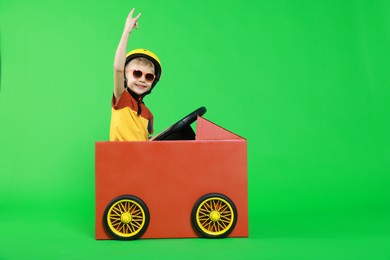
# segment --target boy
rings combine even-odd
[[[161,65],[157,56],[153,53],[144,49],[136,49],[130,52],[126,56],[126,49],[129,36],[134,28],[138,29],[138,20],[142,14],[139,14],[133,19],[134,7],[128,15],[123,33],[115,54],[114,67],[114,92],[112,100],[112,112],[110,130],[110,141],[147,141],[149,134],[153,134],[153,115],[145,105],[143,101],[144,96],[150,93],[159,80],[161,75]]]

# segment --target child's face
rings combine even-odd
[[[127,86],[134,92],[139,95],[141,95],[147,92],[151,89],[153,81],[154,81],[154,68],[147,65],[138,64],[131,61],[126,67],[125,71],[127,80]]]

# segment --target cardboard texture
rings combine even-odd
[[[243,138],[228,131],[203,118],[199,117],[197,123],[196,140],[190,141],[161,141],[139,142],[96,142],[95,150],[96,239],[112,239],[104,228],[103,217],[105,209],[113,199],[121,195],[135,195],[145,202],[150,212],[150,223],[142,238],[182,238],[199,237],[193,227],[191,220],[191,211],[196,201],[202,196],[209,193],[221,193],[230,198],[236,206],[238,216],[236,226],[228,237],[248,237],[248,207],[247,162],[247,141]]]

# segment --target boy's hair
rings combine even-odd
[[[136,58],[135,58],[131,60],[126,64],[125,68],[131,63],[133,64],[147,66],[151,67],[155,72],[155,64],[154,66],[153,62],[146,58],[142,57],[138,57]]]

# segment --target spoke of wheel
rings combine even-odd
[[[127,223],[126,226],[127,232],[125,233],[132,233],[130,227],[129,229],[129,225]]]
[[[215,233],[217,230],[216,225],[214,221],[212,225],[212,229]]]
[[[223,209],[224,204],[220,201],[219,200],[216,206],[218,208],[215,208],[219,211],[221,211],[222,207]]]
[[[203,220],[199,220],[202,226],[205,226],[205,224],[208,220],[209,222],[209,219],[201,219]]]
[[[137,208],[133,210],[131,214],[134,216],[142,216],[143,214],[142,210],[140,209],[142,208],[137,207]]]
[[[220,230],[218,224],[218,222],[214,222],[215,230],[217,232],[221,231]]]
[[[121,210],[119,204],[118,204],[114,206],[112,210],[116,212],[117,214],[121,215]]]
[[[136,205],[133,203],[131,203],[129,207],[129,208],[128,212],[132,212],[136,209],[138,209],[137,205]]]
[[[132,229],[132,233],[137,232],[135,231],[139,230],[139,227],[138,227],[132,223],[130,223],[130,225]]]
[[[204,219],[209,219],[209,214],[204,214],[200,216],[198,217]]]
[[[218,210],[221,212],[226,212],[226,209],[228,209],[228,205],[226,204],[220,206],[222,207]]]
[[[211,200],[211,206],[214,211],[216,208],[216,201],[215,200]]]
[[[128,203],[131,203],[127,201],[123,203],[123,212],[128,212]]]
[[[204,217],[208,218],[210,213],[211,212],[199,212],[198,215],[200,217]]]
[[[221,211],[221,215],[230,216],[232,212],[230,209],[227,209],[222,212]]]
[[[141,223],[135,222],[130,222],[130,223],[132,226],[137,228],[138,230],[141,226]]]
[[[123,231],[123,233],[127,233],[127,231],[126,224],[124,223],[122,223],[123,229],[122,233]]]
[[[221,201],[217,200],[216,202],[215,200],[215,210],[218,210],[218,212],[221,206]]]
[[[121,216],[119,215],[112,215],[111,213],[110,218],[110,219],[114,219],[119,220],[121,219]]]
[[[215,201],[214,200],[210,200],[208,205],[210,209],[210,211],[213,211],[215,207],[214,206]]]
[[[111,212],[117,214],[115,215],[121,216],[121,213],[119,212],[118,211],[116,208],[113,208]]]
[[[116,219],[110,218],[110,220],[113,225],[117,223],[120,223],[122,221],[120,219]]]
[[[136,209],[138,210],[134,210],[134,211],[130,213],[133,215],[137,216],[142,215],[142,211],[140,209]]]
[[[205,207],[205,209],[208,215],[212,210],[212,208],[210,207]],[[209,206],[208,204],[207,206]]]
[[[111,224],[113,227],[117,227],[118,226],[122,223],[120,221],[118,222],[111,222]]]
[[[218,222],[218,226],[220,226],[223,231],[226,227],[227,226],[221,225],[224,223],[219,221]]]
[[[131,204],[129,207],[128,211],[126,212],[130,212],[133,211],[136,206],[135,204]]]
[[[212,229],[213,223],[214,222],[210,220],[207,222],[207,226]]]
[[[203,210],[204,211],[200,211],[199,210],[198,215],[203,216],[208,216],[210,212]]]
[[[231,216],[229,216],[221,215],[221,220],[228,221],[232,220],[231,219]]]
[[[130,226],[128,222],[126,225],[129,231],[129,233],[134,233],[134,229],[130,223]]]
[[[221,220],[229,220],[229,222],[232,218],[232,215],[230,214],[226,215],[228,214],[221,214]]]
[[[124,207],[123,203],[118,204],[120,205],[120,207],[121,213],[122,213],[126,212],[125,205]]]
[[[212,211],[212,208],[210,204],[208,203],[210,202],[206,202],[204,205],[206,209],[207,210]]]
[[[206,214],[210,212],[206,209],[202,208],[201,208],[199,209],[199,213],[203,213]]]
[[[211,221],[210,219],[206,219],[208,220],[201,221],[201,225],[205,228],[207,228],[208,225],[210,225]]]
[[[122,232],[123,234],[122,229],[123,231],[123,225],[119,224],[117,228],[115,228],[119,231],[117,232]]]
[[[140,220],[143,219],[143,215],[142,214],[140,215],[132,215],[132,218],[136,220]]]
[[[119,217],[111,217],[109,218],[111,222],[120,222],[121,220],[121,218]]]
[[[225,223],[230,223],[232,219],[230,218],[222,218],[219,220]]]
[[[205,217],[201,217],[200,216],[199,221],[205,221],[209,220],[209,217],[207,216],[203,216]]]

